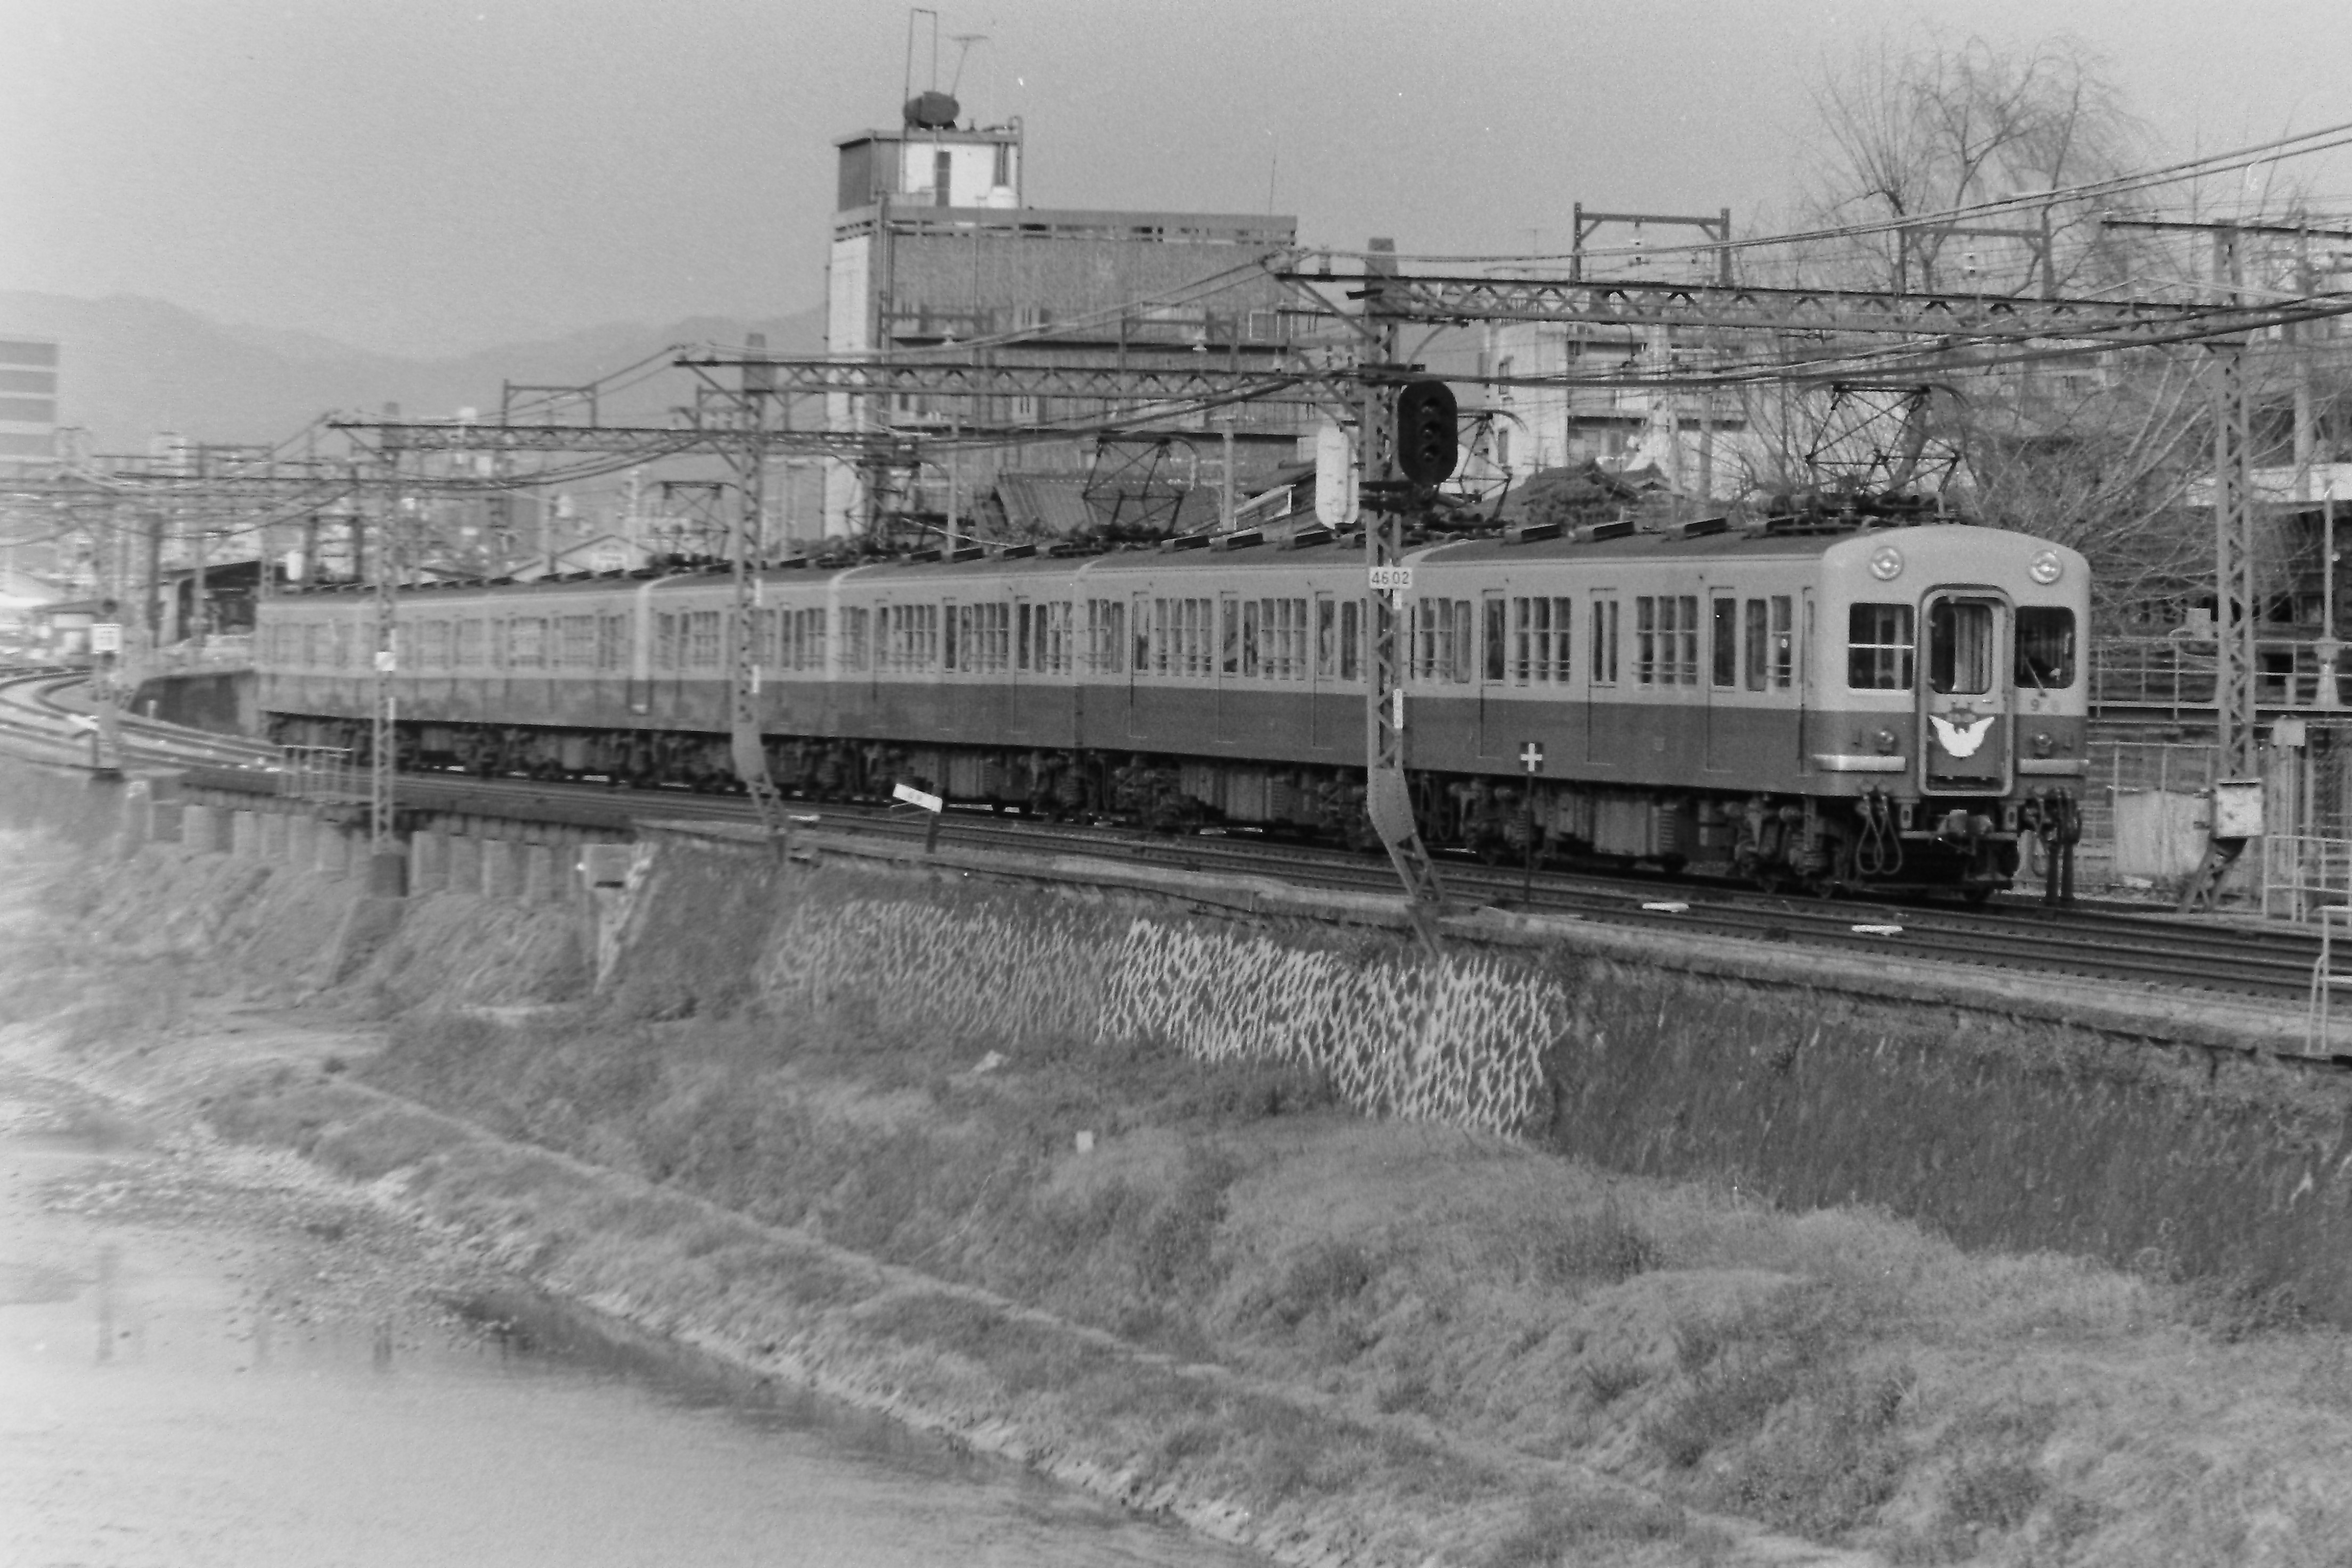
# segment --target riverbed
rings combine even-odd
[[[64,1083],[13,1070],[0,1075],[0,1521],[11,1561],[42,1568],[461,1563],[476,1568],[765,1564],[888,1568],[951,1563],[1084,1568],[1231,1568],[1258,1560],[799,1391],[761,1384],[513,1289],[457,1242],[418,1231],[292,1162],[152,1127]]]

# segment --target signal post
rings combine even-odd
[[[1402,559],[1405,518],[1454,467],[1458,442],[1454,397],[1445,384],[1395,364],[1397,325],[1383,316],[1381,278],[1394,275],[1393,258],[1369,258],[1366,281],[1367,350],[1375,363],[1362,364],[1356,457],[1359,495],[1366,510],[1363,536],[1370,607],[1367,670],[1367,813],[1403,885],[1423,938],[1433,937],[1429,919],[1442,904],[1444,889],[1419,833],[1405,769],[1406,700],[1404,686],[1407,635],[1399,623],[1412,577]],[[1375,253],[1389,247],[1375,240]]]

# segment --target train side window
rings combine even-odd
[[[1238,600],[1229,597],[1223,600],[1223,613],[1222,671],[1228,677],[1255,678],[1261,671],[1262,604],[1256,599]]]
[[[1914,684],[1914,611],[1910,605],[1853,604],[1849,611],[1848,687],[1853,689],[1908,690]]]
[[[1498,683],[1506,680],[1508,671],[1511,649],[1507,621],[1508,603],[1500,595],[1489,595],[1484,599],[1483,647],[1484,650],[1483,676],[1486,682]],[[1520,637],[1521,665],[1525,664],[1525,635],[1523,631]],[[1527,601],[1517,601],[1523,608]]]
[[[470,619],[458,624],[457,661],[462,668],[478,668],[485,662],[485,645],[487,635],[487,623],[480,619]]]
[[[1595,686],[1615,686],[1620,680],[1620,658],[1621,624],[1620,601],[1613,596],[1595,598],[1592,605],[1591,638],[1592,653],[1591,680]]]
[[[1928,679],[1931,689],[1939,693],[1979,694],[1992,690],[1995,666],[1993,644],[1996,620],[1993,605],[1988,602],[1942,599],[1931,605],[1928,619]]]
[[[1522,597],[1512,600],[1511,679],[1515,684],[1565,682],[1570,677],[1570,600],[1566,598]]]
[[[1334,679],[1337,675],[1339,661],[1338,636],[1339,606],[1335,598],[1328,595],[1317,595],[1315,601],[1315,653],[1314,674],[1318,679]]]
[[[2063,689],[2073,685],[2074,678],[2074,616],[2071,608],[2025,605],[2017,611],[2015,681],[2021,688],[2031,686],[2042,690]]]
[[[1114,675],[1124,672],[1127,638],[1124,602],[1115,599],[1089,599],[1088,607],[1087,669],[1090,673]]]
[[[842,669],[850,672],[863,672],[866,667],[866,648],[869,612],[862,607],[849,606],[843,609],[839,617],[841,634],[840,658]]]
[[[1643,685],[1696,685],[1697,681],[1697,597],[1694,595],[1637,595],[1636,600],[1636,683]]]
[[[1286,597],[1265,602],[1274,627],[1274,645],[1271,672],[1274,679],[1288,680],[1304,679],[1307,673],[1307,600]]]
[[[1360,679],[1362,636],[1364,621],[1364,602],[1360,599],[1349,599],[1340,604],[1340,679],[1352,682]]]
[[[1771,684],[1775,689],[1789,689],[1794,681],[1795,643],[1791,598],[1788,595],[1774,595],[1769,599],[1772,670]]]
[[[1716,597],[1711,603],[1711,677],[1713,687],[1730,688],[1738,686],[1739,646],[1737,600],[1729,597]]]
[[[1745,686],[1748,690],[1758,691],[1766,689],[1769,679],[1771,643],[1767,602],[1760,597],[1745,601],[1744,641]]]

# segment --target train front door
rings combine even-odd
[[[1924,607],[1923,666],[1918,689],[1918,738],[1922,791],[1931,795],[2005,795],[2011,786],[2013,715],[2011,625],[2012,611],[2004,599],[1989,593],[1961,591],[1931,595]]]

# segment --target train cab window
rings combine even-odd
[[[1848,687],[1854,689],[1910,689],[1914,682],[1914,611],[1909,605],[1854,604],[1849,609]]]
[[[2028,606],[2017,610],[2015,683],[2021,688],[2031,687],[2044,690],[2061,689],[2072,686],[2074,677],[2074,616],[2072,610],[2061,607]]]
[[[1731,688],[1738,685],[1740,647],[1738,622],[1738,600],[1727,597],[1717,597],[1711,602],[1711,682],[1715,688]]]
[[[1521,597],[1511,600],[1510,679],[1516,684],[1565,683],[1570,677],[1572,600],[1565,597]]]
[[[1995,667],[1994,650],[1995,610],[1989,602],[1943,599],[1931,605],[1928,616],[1927,679],[1931,689],[1937,693],[1979,694],[1992,690]]]

